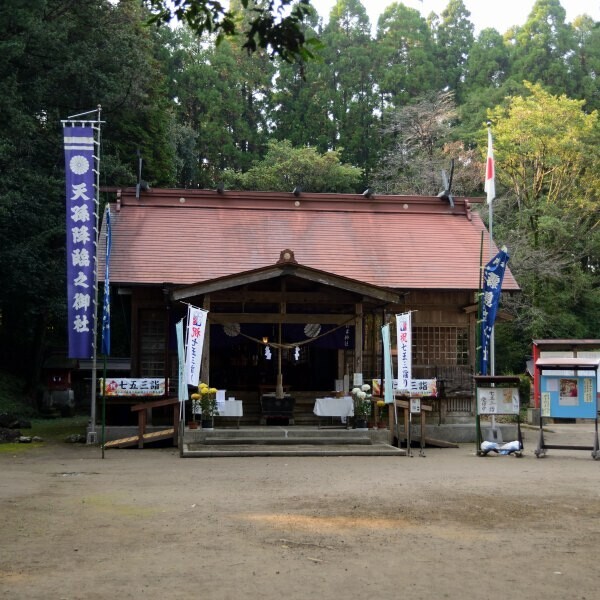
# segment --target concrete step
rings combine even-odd
[[[350,436],[346,438],[337,437],[313,436],[302,437],[296,436],[286,438],[280,437],[268,437],[262,436],[250,437],[246,436],[232,437],[208,436],[203,439],[192,443],[199,445],[247,445],[251,444],[256,445],[280,445],[284,446],[295,445],[338,445],[342,444],[351,445],[372,445],[372,440],[366,436]]]
[[[287,445],[269,444],[265,445],[257,444],[236,444],[220,445],[184,443],[181,456],[185,458],[241,457],[252,456],[261,457],[324,456],[405,456],[407,451],[386,444],[376,443],[367,445],[357,444],[322,445],[314,444],[293,444]]]
[[[343,429],[329,429],[282,427],[267,427],[231,429],[223,429],[217,428],[210,430],[197,429],[193,430],[185,430],[184,435],[186,440],[194,442],[219,439],[234,440],[242,438],[251,439],[261,439],[284,440],[295,440],[327,438],[333,441],[337,440],[344,443],[359,439],[376,439],[376,441],[389,441],[389,432],[382,430],[378,431]]]

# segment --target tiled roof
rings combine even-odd
[[[479,215],[471,210],[472,199],[456,198],[453,207],[437,197],[402,196],[377,196],[369,198],[348,194],[305,194],[227,191],[220,193],[208,190],[157,189],[143,192],[138,200],[133,188],[118,192],[116,202],[111,204],[112,246],[110,278],[114,284],[186,284],[197,283],[275,264],[283,249],[292,249],[299,264],[374,285],[396,289],[478,289],[482,232],[484,257],[489,257],[489,236]],[[508,269],[502,286],[505,291],[520,289]],[[99,255],[99,274],[104,272],[103,235]]]

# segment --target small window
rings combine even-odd
[[[421,365],[437,365],[441,366],[464,365],[469,365],[469,340],[467,328],[447,327],[413,327],[413,338],[412,343],[413,363]]]
[[[140,310],[140,377],[162,377],[165,373],[165,350],[166,342],[165,319],[164,314],[159,311],[149,310]]]

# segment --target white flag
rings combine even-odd
[[[484,190],[487,192],[487,203],[490,204],[495,198],[495,168],[493,150],[491,128],[488,127],[488,146],[486,166],[486,170]]]
[[[185,369],[186,381],[188,385],[198,386],[200,378],[201,363],[207,316],[207,311],[189,305],[188,314],[187,337]]]
[[[411,313],[396,314],[397,334],[398,377],[398,391],[410,394],[412,377],[412,340]]]

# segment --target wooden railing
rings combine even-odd
[[[173,445],[178,446],[179,412],[179,399],[176,397],[152,401],[139,403],[132,406],[130,411],[138,413],[138,447],[143,449],[144,439],[146,432],[148,414],[154,408],[168,406],[173,406]]]

